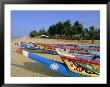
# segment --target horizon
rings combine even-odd
[[[99,28],[100,30],[100,11],[73,11],[75,10],[71,11],[66,10],[64,11],[39,11],[35,10],[37,11],[12,11],[11,14],[11,37],[22,37],[27,36],[28,38],[29,32],[31,32],[33,30],[39,31],[40,29],[44,27],[45,30],[47,30],[50,25],[55,24],[59,21],[63,22],[69,19],[72,25],[77,19],[81,24],[82,24],[84,28],[90,28],[88,27],[94,25],[95,28]]]

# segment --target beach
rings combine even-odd
[[[90,41],[86,40],[79,41],[79,42],[75,40],[69,40],[55,39],[39,38],[31,38],[23,37],[21,38],[17,38],[11,39],[11,76],[14,77],[66,77],[65,75],[55,72],[47,68],[41,64],[30,59],[20,54],[16,53],[16,51],[18,48],[19,47],[15,46],[15,43],[20,42],[36,42],[41,43],[56,44],[76,44],[91,45],[100,45],[100,40],[95,40],[94,44],[91,44],[91,39]],[[35,53],[38,55],[48,58],[52,60],[59,61],[57,62],[63,63],[63,62],[59,56],[58,55],[54,55],[42,53]]]

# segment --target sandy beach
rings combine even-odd
[[[65,44],[63,43],[68,44],[66,43],[70,44],[77,43],[80,44],[81,43],[85,45],[91,45],[91,42],[91,40],[89,41],[81,41],[78,43],[78,41],[66,40],[54,39],[38,38],[15,38],[17,39],[12,39],[11,42],[11,76],[14,77],[65,77],[65,75],[60,74],[51,70],[47,68],[41,64],[30,59],[25,57],[22,55],[15,52],[18,47],[14,45],[16,44],[14,43],[21,42],[29,41],[33,42],[44,43],[56,44],[54,43],[59,44]],[[63,62],[59,56],[58,55],[54,55],[41,53],[35,53],[41,56],[43,56],[50,59],[63,63]],[[94,44],[92,44],[93,45],[100,45],[100,41],[98,41],[96,40]]]

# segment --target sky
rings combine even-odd
[[[100,28],[100,11],[73,11],[72,10],[70,11],[68,10],[67,12],[66,10],[62,11],[42,11],[44,10],[40,11],[37,10],[35,11],[30,10],[26,11],[21,10],[23,11],[12,11],[11,14],[11,37],[19,37],[28,36],[30,31],[34,30],[39,31],[39,29],[43,28],[44,27],[46,31],[50,25],[55,24],[59,21],[63,22],[67,20],[68,18],[71,22],[71,24],[75,24],[73,23],[77,20],[79,20],[80,23],[83,24],[84,29],[85,28],[90,28],[88,27],[94,25],[95,28]]]

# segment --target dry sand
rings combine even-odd
[[[12,39],[11,42],[11,76],[14,77],[64,77],[66,76],[59,73],[53,71],[47,68],[41,64],[25,57],[22,55],[15,52],[18,47],[16,46],[15,45],[16,42],[22,42],[29,41],[33,42],[48,43],[53,44],[57,43],[55,44],[59,44],[70,43],[68,44],[74,43],[78,43],[77,41],[65,40],[52,39],[38,38],[15,38],[17,39]],[[43,56],[50,59],[63,63],[63,62],[59,56],[58,55],[54,55],[41,53],[35,53],[41,56]],[[80,43],[86,44],[90,45],[91,41],[80,41]],[[100,43],[100,41],[95,41],[94,45],[97,45],[95,44],[99,45]]]

